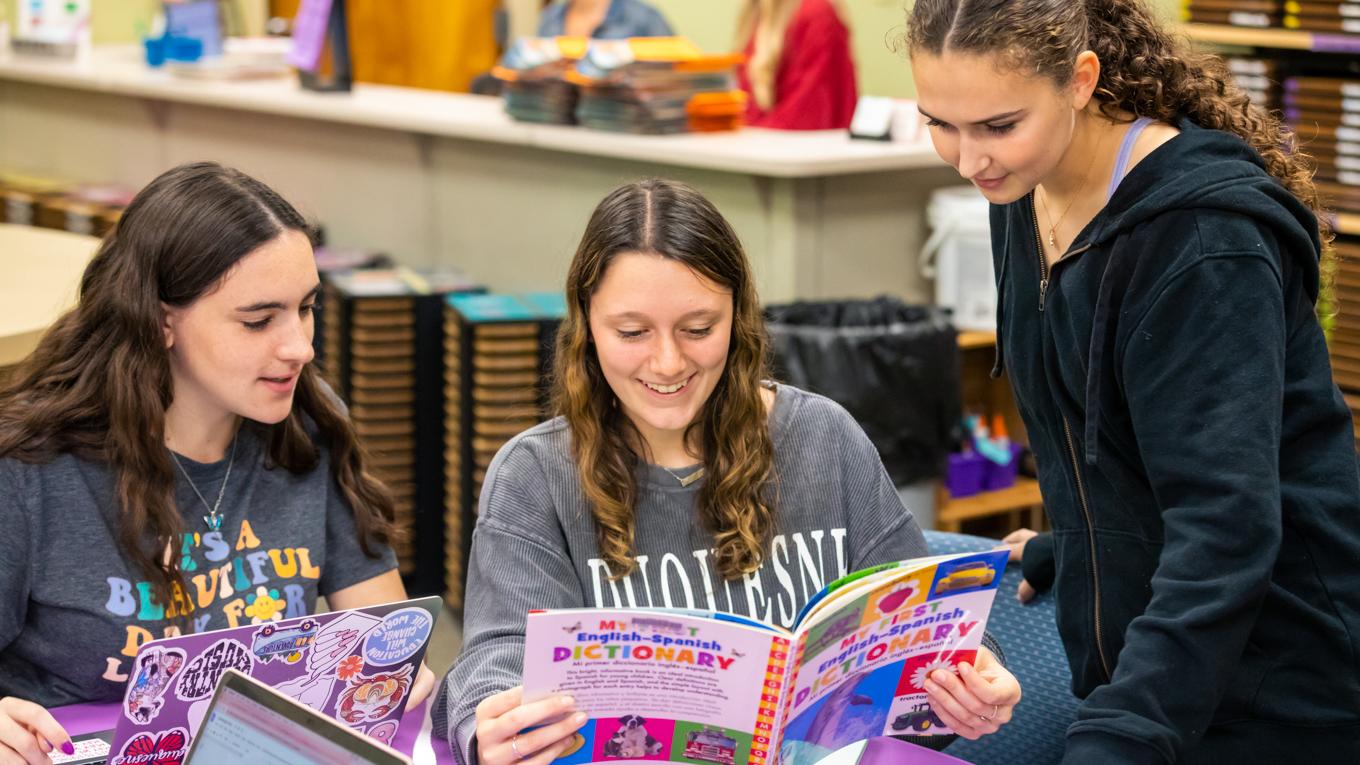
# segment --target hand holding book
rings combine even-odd
[[[1011,719],[1014,707],[1020,700],[1021,689],[1017,679],[985,647],[978,650],[976,666],[965,661],[957,665],[958,675],[942,669],[934,671],[924,685],[931,707],[945,725],[962,737],[973,740],[994,732]]]
[[[487,697],[476,709],[478,765],[504,765],[525,763],[535,765],[551,762],[566,753],[580,738],[576,731],[588,721],[586,715],[576,710],[575,700],[567,694],[554,694],[526,704],[523,700],[523,685]]]

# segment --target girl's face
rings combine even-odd
[[[911,59],[920,111],[925,118],[937,153],[977,187],[992,204],[1012,203],[1032,190],[1057,167],[1073,138],[1076,112],[1090,97],[1083,87],[1060,89],[1049,78],[1005,69],[1003,61],[994,55],[945,52],[940,55],[921,53]]]
[[[626,253],[615,257],[601,280],[589,306],[589,327],[603,374],[626,414],[656,453],[658,444],[675,441],[696,418],[724,372],[730,343],[733,317],[732,291],[696,273],[681,263],[652,254]]]
[[[220,286],[184,307],[166,307],[164,331],[170,358],[175,406],[206,420],[235,415],[267,424],[279,423],[289,415],[299,373],[313,357],[313,312],[320,286],[311,244],[303,233],[289,230],[240,259],[227,273]]]

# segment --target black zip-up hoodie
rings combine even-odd
[[[1043,266],[1032,195],[990,211],[999,293],[997,370],[1008,370],[1036,458],[1042,492],[1053,528],[1059,628],[1072,666],[1074,692],[1085,701],[1068,733],[1067,763],[1258,762],[1276,751],[1302,762],[1360,762],[1360,481],[1350,414],[1332,379],[1327,349],[1313,308],[1319,292],[1319,248],[1314,215],[1266,172],[1258,155],[1236,137],[1180,121],[1181,133],[1137,164],[1051,272]]]

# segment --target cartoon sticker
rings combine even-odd
[[[109,765],[181,765],[189,747],[189,737],[185,728],[178,727],[153,734],[141,733],[129,740],[121,753],[109,759]]]
[[[175,688],[176,696],[185,701],[192,701],[211,696],[222,674],[230,667],[246,674],[250,674],[254,666],[254,660],[249,649],[242,643],[234,639],[226,638],[216,642],[189,662],[180,675]]]
[[[363,656],[369,665],[389,666],[409,660],[424,644],[430,635],[433,625],[433,619],[427,610],[412,607],[398,610],[387,615],[380,626],[365,638]]]
[[[309,654],[306,658],[306,673],[293,680],[275,686],[277,690],[316,710],[324,710],[335,683],[335,671],[340,663],[359,648],[361,639],[380,625],[382,619],[360,612],[350,612],[324,625],[317,634]]]
[[[385,744],[390,745],[393,737],[395,736],[399,723],[395,720],[389,720],[377,724],[368,729],[367,735]]]
[[[175,648],[149,649],[138,656],[132,672],[132,679],[125,694],[123,713],[132,722],[145,725],[155,719],[164,703],[163,695],[168,690],[175,675],[184,665],[186,656],[183,650]]]
[[[315,642],[319,625],[315,620],[307,619],[291,627],[281,627],[269,623],[253,634],[251,651],[258,660],[266,664],[276,660],[291,664],[295,664],[303,658],[307,649]]]
[[[396,672],[382,672],[367,676],[361,674],[350,680],[345,690],[340,693],[335,716],[351,726],[381,720],[400,706],[410,688],[414,667],[408,663]]]

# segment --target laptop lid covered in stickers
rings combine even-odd
[[[410,760],[387,746],[303,705],[276,690],[233,669],[224,672],[186,757],[183,765],[238,765],[242,763],[287,763],[291,765],[409,765]]]
[[[184,756],[201,725],[217,684],[227,670],[236,670],[356,731],[386,744],[394,737],[441,607],[440,597],[429,597],[155,640],[141,645],[132,665],[110,751],[109,765],[136,765],[174,761]]]

